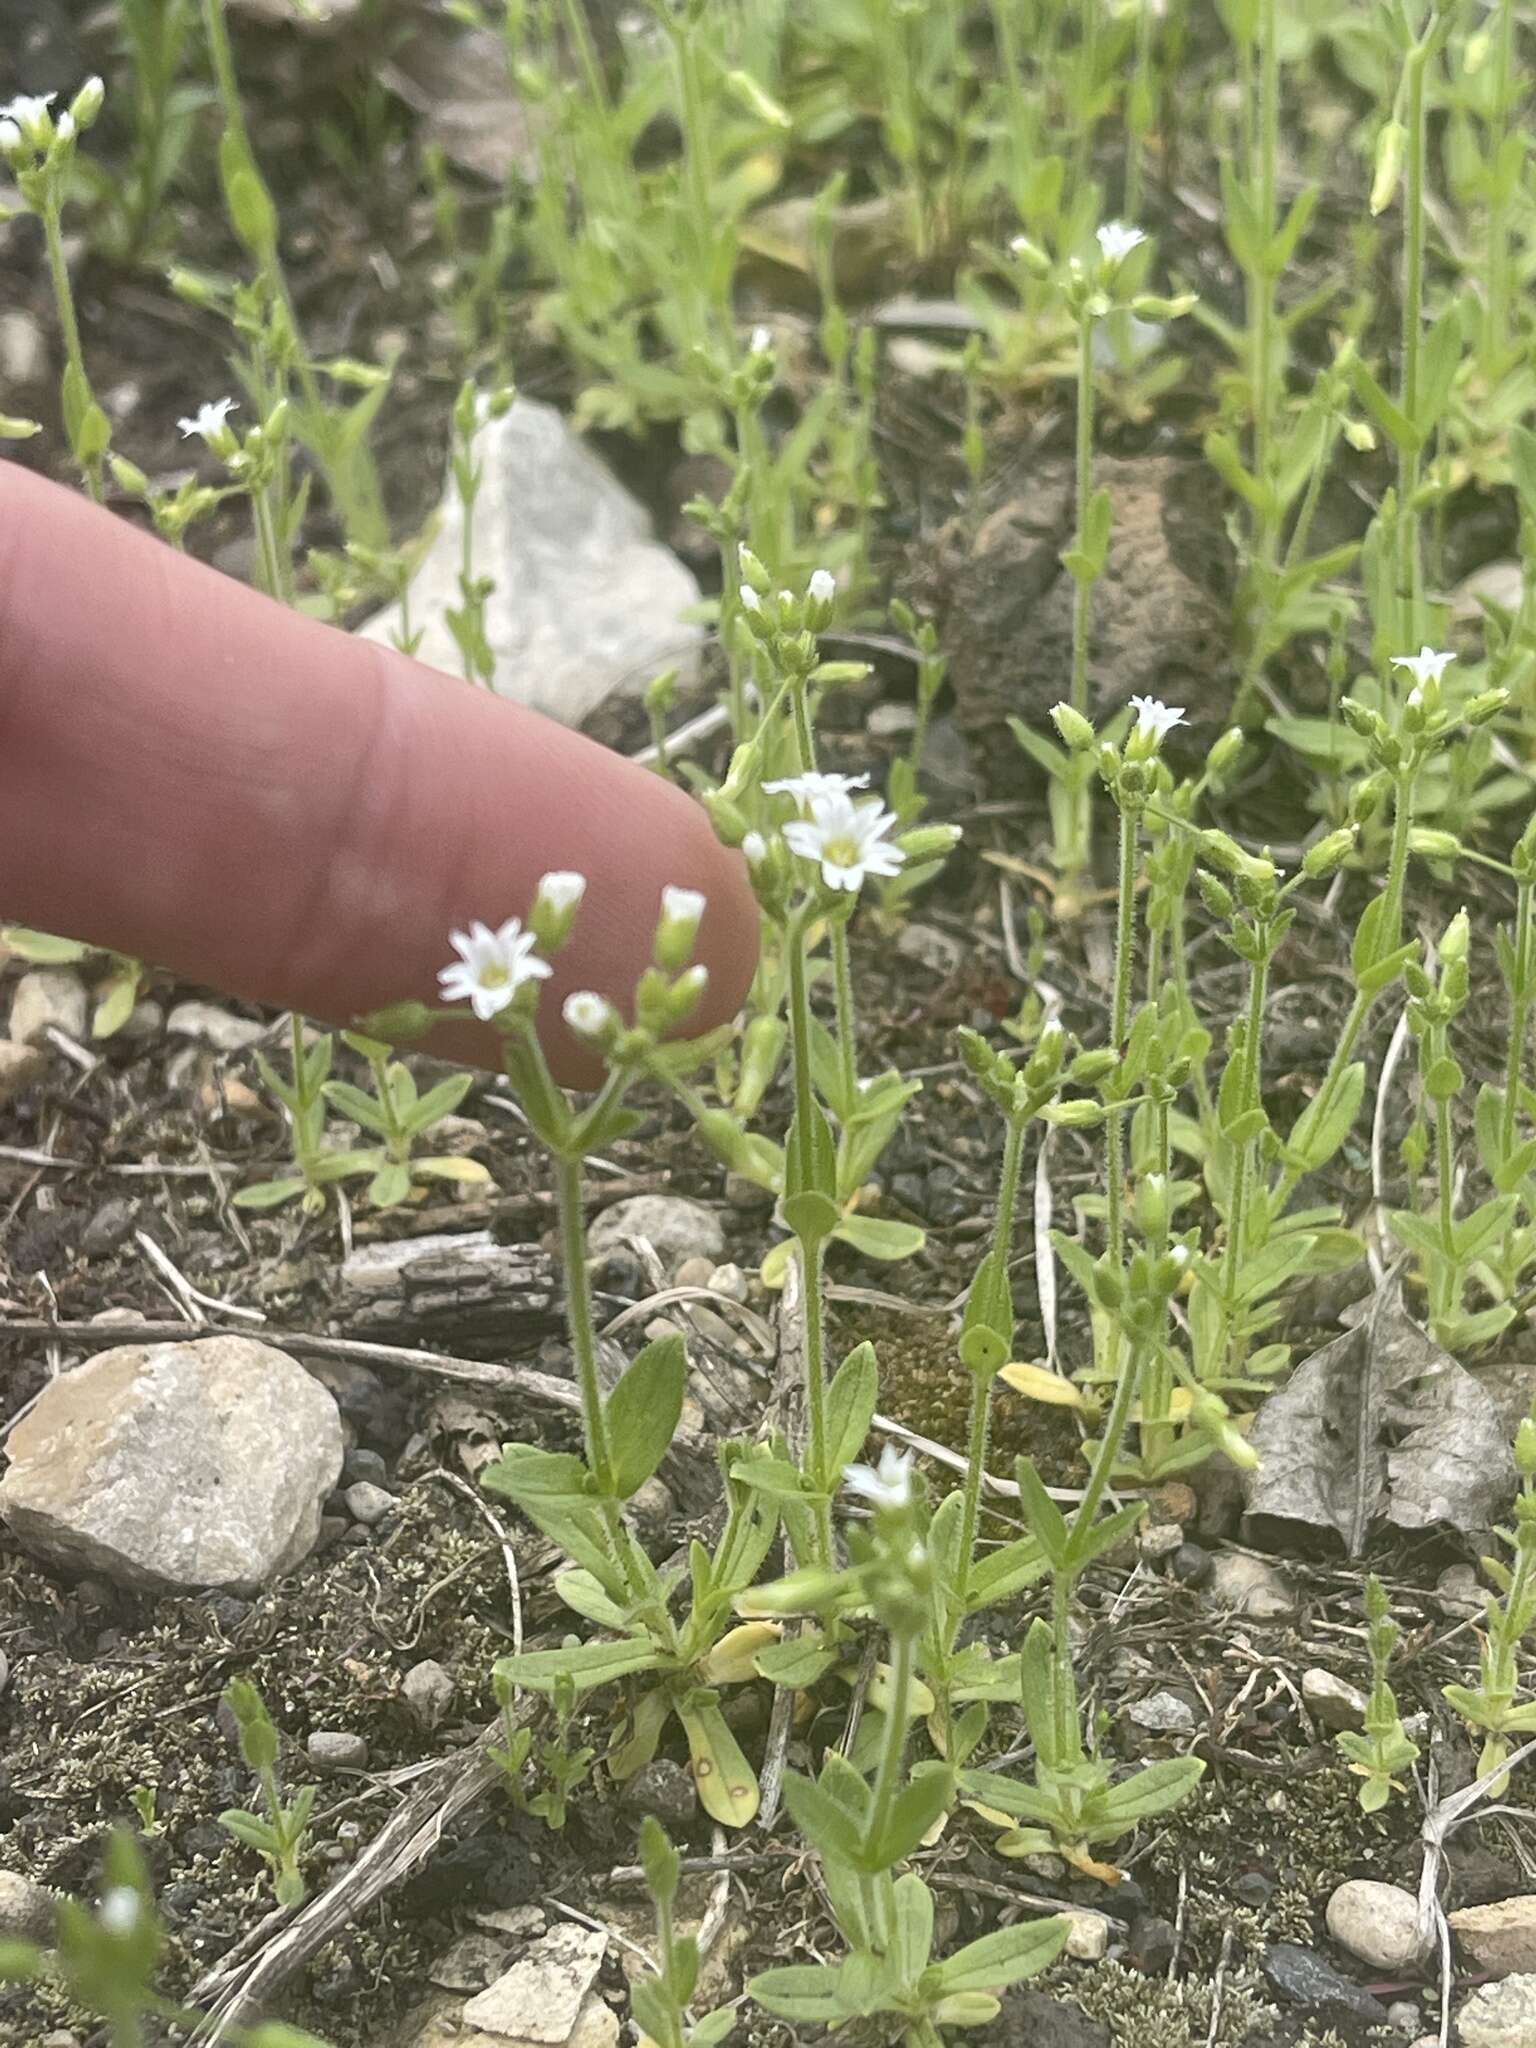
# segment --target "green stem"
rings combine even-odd
[[[1262,0],[1259,25],[1259,132],[1258,249],[1251,278],[1253,338],[1254,473],[1267,496],[1271,486],[1276,327],[1275,282],[1266,253],[1276,231],[1279,112],[1278,0]],[[1268,507],[1259,518],[1256,552],[1262,565],[1271,564],[1274,547],[1274,515]]]
[[[1109,1043],[1118,1055],[1123,1052],[1128,1029],[1130,988],[1134,965],[1135,935],[1135,894],[1140,814],[1128,805],[1121,808],[1120,850],[1116,948]],[[1110,1105],[1106,1122],[1107,1231],[1109,1256],[1117,1269],[1123,1261],[1123,1109],[1119,1104]]]
[[[1094,386],[1092,343],[1095,319],[1086,308],[1079,316],[1075,466],[1077,545],[1082,545],[1093,480]],[[1073,709],[1086,718],[1089,710],[1088,663],[1092,587],[1083,581],[1076,581],[1073,612],[1070,701]]]
[[[82,399],[90,400],[91,390],[86,371],[72,288],[63,246],[60,210],[56,190],[57,178],[49,173],[42,212],[49,269],[56,309],[65,341],[66,357],[77,389]],[[103,501],[104,491],[101,460],[94,458],[81,464],[89,494],[98,504]]]
[[[973,1563],[982,1487],[986,1463],[993,1375],[974,1373],[959,1548],[961,1613]],[[997,1209],[992,1240],[991,1258],[1004,1274],[1012,1244],[1026,1128],[1025,1118],[1012,1116],[1007,1121]]]
[[[839,1066],[844,1103],[843,1122],[847,1123],[856,1111],[858,1099],[858,1080],[856,1056],[856,1016],[852,983],[847,919],[839,918],[831,926],[831,949],[833,958]]]
[[[816,1511],[819,1556],[813,1562],[830,1563],[833,1555],[830,1506],[826,1493],[827,1443],[825,1413],[825,1352],[822,1291],[822,1273],[825,1239],[808,1239],[798,1234],[805,1319],[805,1381],[809,1466],[812,1485],[820,1497]],[[801,1133],[808,1133],[818,1113],[812,1089],[809,1001],[805,965],[803,924],[794,918],[784,932],[789,972],[789,1015],[797,1120]]]
[[[1432,1309],[1435,1317],[1447,1316],[1458,1304],[1460,1290],[1455,1241],[1454,1186],[1454,1163],[1450,1101],[1436,1103],[1436,1155],[1439,1221],[1443,1260],[1433,1291]]]
[[[1504,1097],[1501,1122],[1501,1156],[1506,1159],[1514,1148],[1520,1090],[1531,1011],[1533,907],[1536,902],[1536,887],[1526,881],[1518,885],[1511,1026],[1506,1061]]]
[[[1268,953],[1251,966],[1248,1013],[1243,1056],[1242,1082],[1239,1097],[1241,1115],[1259,1105],[1261,1090],[1261,1039],[1267,988]],[[1246,1202],[1256,1142],[1248,1138],[1239,1145],[1234,1166],[1223,1289],[1228,1314],[1235,1312],[1238,1280],[1242,1260]]]
[[[881,1747],[865,1840],[868,1846],[877,1843],[886,1831],[900,1784],[908,1729],[907,1708],[913,1670],[914,1638],[909,1634],[893,1634],[889,1638],[891,1667],[891,1706],[884,1718]]]
[[[581,1157],[555,1154],[554,1163],[562,1258],[566,1287],[566,1315],[581,1402],[587,1462],[603,1492],[612,1493],[613,1465],[599,1374],[590,1285],[586,1261],[586,1238],[581,1186]]]
[[[1131,1347],[1128,1363],[1118,1378],[1114,1398],[1085,1491],[1071,1522],[1069,1544],[1074,1543],[1091,1528],[1106,1492],[1109,1488],[1138,1391],[1146,1356],[1147,1344],[1138,1339]]]
[[[1509,210],[1495,200],[1488,208],[1487,226],[1486,338],[1484,373],[1490,384],[1497,375],[1508,348],[1508,328],[1510,265]],[[1514,0],[1500,0],[1494,74],[1493,107],[1486,147],[1490,174],[1502,166],[1503,146],[1510,129],[1514,31]]]
[[[1403,607],[1401,641],[1405,647],[1416,642],[1422,586],[1419,515],[1413,504],[1420,483],[1421,451],[1415,435],[1418,422],[1425,231],[1426,81],[1428,46],[1423,39],[1411,50],[1407,62],[1408,95],[1405,152],[1404,263],[1400,408],[1414,428],[1415,438],[1398,445],[1397,598]]]
[[[800,772],[809,772],[815,769],[815,750],[807,700],[807,686],[804,678],[797,677],[792,682],[790,692]]]

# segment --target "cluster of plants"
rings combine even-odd
[[[574,370],[580,420],[619,429],[666,424],[730,480],[690,510],[719,544],[718,681],[730,738],[719,775],[666,754],[674,677],[649,692],[660,771],[686,777],[753,879],[762,959],[741,1018],[703,1037],[681,1037],[703,993],[697,894],[667,889],[633,1000],[571,994],[563,1022],[602,1057],[604,1082],[580,1099],[555,1085],[540,1042],[544,984],[583,907],[584,878],[563,872],[451,939],[440,1005],[406,1001],[343,1035],[373,1087],[332,1076],[334,1040],[293,1020],[289,1072],[261,1066],[292,1130],[292,1168],[237,1198],[316,1214],[354,1177],[381,1206],[482,1169],[417,1148],[471,1085],[460,1075],[422,1091],[397,1050],[447,1015],[487,1021],[556,1191],[581,1448],[510,1443],[482,1477],[562,1550],[572,1639],[498,1663],[507,1786],[553,1827],[596,1775],[631,1779],[678,1729],[706,1814],[734,1829],[754,1820],[762,1793],[720,1697],[737,1685],[850,1696],[850,1736],[784,1776],[787,1814],[818,1862],[841,1948],[755,1978],[751,1997],[793,2026],[873,2018],[917,2048],[995,2015],[999,1990],[1047,1965],[1065,1937],[1059,1920],[1028,1921],[936,1958],[934,1900],[914,1860],[944,1829],[983,1824],[1001,1856],[1049,1851],[1107,1881],[1133,1832],[1196,1793],[1198,1758],[1122,1766],[1080,1690],[1072,1652],[1081,1580],[1135,1535],[1142,1490],[1217,1457],[1250,1466],[1249,1418],[1292,1359],[1279,1331],[1296,1288],[1365,1256],[1338,1174],[1367,1120],[1371,1034],[1400,1009],[1417,1058],[1390,1230],[1435,1338],[1463,1359],[1495,1343],[1530,1306],[1536,1269],[1536,1100],[1527,1065],[1536,983],[1536,819],[1527,764],[1536,716],[1536,612],[1484,600],[1477,647],[1453,654],[1447,532],[1459,491],[1499,488],[1516,511],[1522,566],[1536,561],[1536,454],[1526,284],[1535,266],[1516,10],[1387,0],[1345,11],[1302,0],[1222,0],[1219,48],[1185,5],[874,0],[745,9],[657,1],[611,63],[574,0],[510,0],[498,13],[513,79],[542,117],[538,170],[503,194],[487,230],[437,161],[429,166],[466,357],[450,425],[452,487],[473,509],[481,421],[513,402],[505,301],[516,277]],[[871,1204],[869,1186],[922,1083],[869,1063],[853,972],[853,917],[900,920],[956,845],[923,797],[924,740],[946,676],[942,635],[896,602],[917,675],[918,729],[879,791],[822,765],[819,707],[865,669],[823,651],[829,629],[878,618],[877,328],[851,311],[846,242],[861,207],[897,272],[943,282],[974,330],[953,360],[971,482],[983,479],[993,401],[1060,387],[1075,416],[1072,656],[1050,730],[1015,722],[1047,797],[1050,897],[1068,933],[1101,875],[1111,882],[1114,965],[1102,1032],[1084,1043],[1032,993],[995,1037],[960,1030],[956,1050],[999,1135],[998,1200],[952,1336],[971,1386],[962,1483],[938,1497],[908,1455],[870,1445],[881,1375],[872,1344],[829,1356],[828,1259],[911,1260],[924,1234]],[[100,83],[0,108],[0,152],[43,231],[66,346],[61,415],[84,488],[134,494],[175,546],[219,503],[247,504],[264,589],[339,612],[369,589],[401,598],[407,649],[412,551],[388,534],[370,444],[394,365],[312,353],[283,261],[281,223],[244,113],[221,0],[201,7],[209,86],[190,98],[191,6],[143,1],[122,11],[134,63],[132,179],[105,196],[79,145],[103,105]],[[680,1103],[712,1157],[771,1193],[782,1229],[761,1270],[797,1306],[803,1384],[784,1433],[719,1445],[722,1513],[680,1564],[654,1562],[628,1510],[674,1444],[688,1380],[683,1338],[651,1342],[608,1390],[600,1375],[581,1193],[584,1164],[633,1131],[658,1090]],[[1095,475],[1100,420],[1140,421],[1192,371],[1167,345],[1174,326],[1206,365],[1200,445],[1229,502],[1239,694],[1229,730],[1189,766],[1182,709],[1146,697],[1101,717],[1088,687],[1116,509]],[[175,288],[228,320],[238,389],[181,422],[217,476],[161,489],[118,452],[85,364],[65,254],[66,204],[127,260],[158,256],[188,121],[212,118],[240,277],[173,271]],[[1152,229],[1168,99],[1202,63],[1236,82],[1214,101],[1223,233],[1242,308],[1218,313]],[[1477,1684],[1447,1692],[1496,1777],[1536,1714],[1521,1694],[1519,1648],[1536,1622],[1536,1422],[1516,1444],[1522,1488],[1491,1581]],[[1052,1126],[1084,1133],[1097,1169],[1050,1248],[1077,1294],[1083,1343],[1063,1364],[1023,1356],[1015,1269],[1025,1171]],[[152,2001],[153,1942],[140,1872],[120,1846],[101,1908],[66,1921],[55,1968],[126,2044]],[[1299,916],[1347,983],[1347,1009],[1305,1107],[1284,1116],[1267,1081],[1270,1004]],[[997,1384],[1075,1418],[1083,1467],[1067,1491],[1017,1460],[1018,1516],[1002,1541],[982,1513]],[[659,1914],[659,1964],[635,2015],[659,2048],[721,2040],[732,2015],[690,2016],[699,1958],[673,1925],[677,1856],[652,1828],[643,1855]],[[237,1710],[266,1811],[224,1816],[295,1901],[312,1795],[282,1796],[271,1723],[243,1692]],[[805,274],[818,298],[816,390],[785,419],[786,343],[738,312],[748,262],[771,258]],[[1374,1682],[1363,1732],[1340,1740],[1371,1813],[1417,1761],[1386,1676],[1396,1632],[1374,1581],[1366,1608]],[[1284,858],[1223,828],[1224,804],[1262,746],[1307,767],[1315,816]],[[1351,231],[1320,245],[1321,176],[1280,177],[1285,90],[1327,75],[1344,119],[1304,142],[1357,175]],[[1473,1086],[1466,1011],[1494,958],[1509,998],[1504,1069]],[[467,551],[450,624],[469,687],[494,681],[482,623],[491,584]],[[1504,927],[1459,911],[1418,928],[1416,881],[1475,892],[1497,874],[1513,908]],[[1190,952],[1210,934],[1238,965],[1243,990],[1230,1015],[1197,996]],[[310,493],[325,492],[348,540],[342,554],[298,558]],[[1340,480],[1372,494],[1360,538],[1320,539]],[[111,961],[95,1028],[104,1035],[131,1009],[142,969]],[[807,164],[824,176],[803,207],[771,196]],[[599,1758],[588,1694],[620,1724]],[[34,957],[73,958],[68,942],[28,934]],[[332,1110],[368,1135],[338,1149]],[[548,1702],[538,1740],[518,1701]]]

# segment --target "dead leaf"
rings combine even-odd
[[[1261,1459],[1248,1484],[1248,1519],[1337,1531],[1352,1558],[1360,1555],[1373,1524],[1384,1521],[1404,1531],[1449,1525],[1466,1534],[1486,1529],[1517,1483],[1512,1453],[1496,1404],[1486,1390],[1410,1317],[1402,1304],[1402,1264],[1386,1277],[1351,1329],[1306,1360],[1258,1412],[1250,1438]]]

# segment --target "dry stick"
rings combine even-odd
[[[232,1974],[222,1965],[194,1986],[190,2002],[210,2009],[192,2040],[209,2048],[229,2038],[229,2029],[251,2018],[335,1935],[433,1853],[450,1823],[498,1782],[502,1771],[489,1752],[505,1738],[501,1719],[483,1729],[474,1748],[441,1759],[351,1865],[327,1889],[305,1905],[249,1967]]]
[[[1504,1783],[1516,1767],[1536,1754],[1536,1741],[1528,1742],[1493,1769],[1452,1795],[1428,1805],[1422,1828],[1423,1858],[1418,1898],[1418,1931],[1421,1942],[1434,1941],[1440,1961],[1440,2048],[1447,2048],[1450,2027],[1451,1945],[1449,1924],[1439,1900],[1439,1882],[1447,1840],[1491,1793],[1494,1786]],[[1524,1814],[1524,1810],[1500,1802],[1489,1807],[1483,1818],[1506,1813]]]

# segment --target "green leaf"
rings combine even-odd
[[[98,998],[92,1021],[91,1031],[93,1039],[105,1041],[117,1033],[127,1021],[134,1008],[140,980],[139,964],[132,961],[108,979],[97,991]]]
[[[934,1900],[929,1888],[916,1873],[908,1873],[896,1882],[893,1889],[895,1911],[892,1947],[892,1961],[898,1983],[904,1987],[914,1986],[928,1966],[931,1952],[934,1921]]]
[[[270,1852],[277,1844],[277,1838],[271,1824],[263,1818],[244,1810],[230,1809],[218,1815],[218,1824],[239,1841],[264,1853]]]
[[[1427,441],[1434,430],[1447,404],[1461,359],[1463,340],[1460,308],[1454,297],[1433,324],[1422,342],[1415,423],[1423,440]]]
[[[12,951],[28,962],[41,965],[64,965],[77,963],[87,958],[91,949],[79,942],[39,932],[29,928],[14,925],[0,927],[0,940]]]
[[[923,1249],[927,1236],[920,1227],[900,1221],[867,1217],[855,1213],[842,1215],[831,1234],[835,1240],[846,1244],[862,1255],[883,1262],[893,1262],[911,1257]]]
[[[1180,1757],[1154,1763],[1108,1789],[1104,1796],[1103,1807],[1106,1817],[1117,1829],[1128,1828],[1169,1810],[1186,1798],[1205,1772],[1205,1761],[1192,1757]]]
[[[820,1476],[823,1489],[833,1491],[845,1467],[857,1460],[867,1438],[878,1401],[878,1367],[874,1346],[866,1340],[848,1353],[827,1390],[825,1400],[825,1422],[828,1470]]]
[[[578,1567],[559,1572],[554,1579],[555,1590],[560,1599],[575,1612],[599,1626],[622,1632],[628,1624],[630,1617],[610,1596],[593,1574]]]
[[[687,1737],[695,1783],[702,1806],[711,1817],[726,1826],[744,1827],[756,1816],[761,1797],[756,1776],[721,1713],[713,1693],[700,1689],[678,1703],[676,1710]]]
[[[1054,1641],[1049,1623],[1037,1616],[1030,1626],[1020,1653],[1020,1690],[1026,1724],[1044,1769],[1051,1770],[1062,1764],[1056,1739]],[[1003,1810],[1027,1818],[1040,1817],[1032,1808],[1009,1805],[999,1800]]]
[[[862,1847],[862,1831],[856,1818],[818,1782],[793,1771],[787,1771],[783,1783],[785,1803],[798,1829],[821,1856],[853,1866],[859,1863]]]
[[[1304,1172],[1316,1172],[1334,1156],[1353,1127],[1358,1115],[1365,1085],[1366,1071],[1364,1064],[1357,1061],[1346,1068],[1329,1103],[1325,1103],[1321,1093],[1310,1103],[1293,1128],[1286,1145],[1287,1153]]]
[[[1399,450],[1413,451],[1421,447],[1421,436],[1415,425],[1388,395],[1360,358],[1356,356],[1351,361],[1348,372],[1355,395],[1376,424]]]
[[[1132,1534],[1145,1512],[1145,1502],[1136,1502],[1102,1518],[1069,1546],[1072,1553],[1071,1562],[1079,1569],[1085,1569]]]
[[[233,1206],[258,1211],[274,1208],[305,1194],[307,1183],[302,1177],[289,1177],[282,1179],[257,1183],[240,1190],[233,1197]]]
[[[1044,1577],[1050,1565],[1037,1541],[1031,1537],[1016,1540],[985,1554],[975,1562],[967,1582],[966,1612],[973,1615],[992,1605],[1000,1603]]]
[[[1059,1570],[1067,1560],[1069,1545],[1069,1532],[1064,1516],[1051,1498],[1032,1461],[1022,1456],[1015,1461],[1015,1475],[1025,1519],[1035,1541],[1052,1567]]]
[[[495,1667],[498,1676],[518,1687],[550,1696],[562,1682],[568,1679],[579,1693],[658,1666],[659,1654],[648,1638],[627,1637],[499,1658]]]
[[[619,1499],[629,1499],[651,1478],[670,1447],[680,1418],[687,1382],[687,1361],[683,1339],[675,1334],[659,1338],[645,1348],[624,1373],[604,1404],[613,1461],[613,1484]]]
[[[839,1994],[840,1971],[831,1965],[793,1965],[766,1971],[752,1978],[746,1987],[751,1998],[769,2012],[787,2021],[832,2028],[852,2016]]]
[[[810,1634],[785,1639],[758,1653],[755,1663],[759,1675],[774,1684],[792,1690],[806,1690],[815,1685],[837,1662],[837,1651],[824,1647],[820,1635]]]
[[[364,1127],[381,1135],[388,1135],[391,1128],[389,1116],[376,1097],[350,1083],[343,1081],[330,1081],[325,1084],[324,1093],[327,1101],[344,1115]]]
[[[409,1198],[410,1190],[410,1169],[405,1163],[389,1162],[375,1173],[368,1190],[369,1198],[373,1205],[382,1209],[397,1206]]]
[[[947,1764],[925,1762],[914,1766],[910,1780],[893,1801],[885,1827],[864,1852],[862,1867],[874,1874],[883,1871],[912,1854],[949,1806],[954,1794],[955,1779]]]
[[[972,1941],[935,1966],[932,1981],[935,1988],[944,1994],[1000,1990],[1039,1973],[1056,1959],[1066,1941],[1071,1922],[1065,1915],[1023,1922]]]
[[[733,2029],[738,2015],[732,2007],[722,2007],[704,2015],[694,2022],[689,2039],[691,2048],[715,2048],[727,2038]]]

